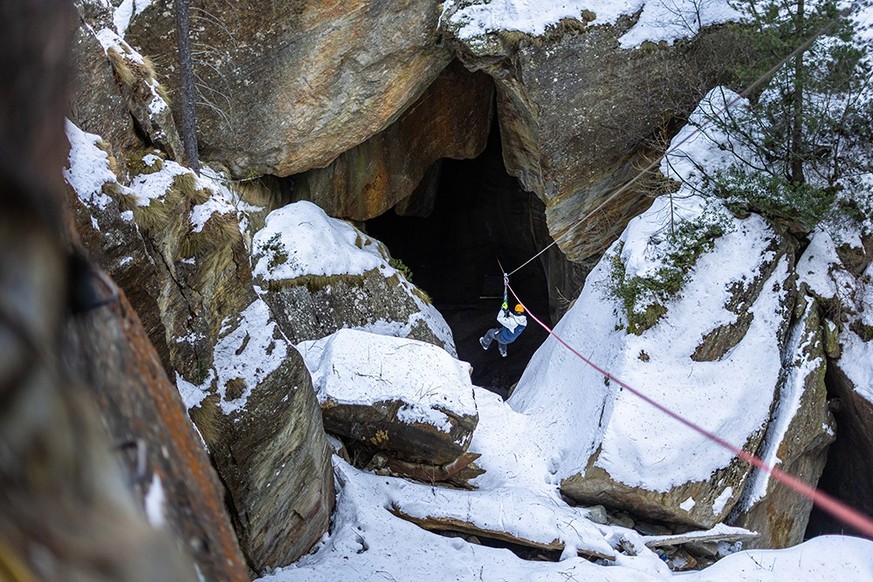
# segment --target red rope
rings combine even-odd
[[[836,499],[777,468],[769,465],[762,459],[728,442],[642,393],[591,361],[571,346],[531,312],[511,287],[507,285],[515,298],[524,308],[526,313],[563,346],[598,372],[655,408],[701,435],[725,448],[742,460],[763,471],[784,485],[810,500],[824,511],[867,536],[873,539],[873,519],[848,506]]]

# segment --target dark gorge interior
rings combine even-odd
[[[543,205],[534,194],[524,191],[516,179],[507,173],[503,163],[499,134],[495,126],[484,153],[474,160],[443,159],[435,163],[409,202],[365,223],[367,232],[387,245],[393,256],[411,269],[413,282],[428,293],[451,327],[460,359],[473,365],[473,383],[488,388],[504,396],[521,375],[532,354],[546,337],[546,332],[529,317],[527,329],[509,348],[507,358],[501,358],[495,344],[485,353],[477,341],[489,327],[498,327],[495,318],[502,301],[503,287],[498,258],[509,272],[541,250],[534,232],[542,232],[544,222]],[[549,301],[546,275],[538,258],[511,277],[511,284],[524,304],[538,317],[549,324]]]

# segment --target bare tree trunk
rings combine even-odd
[[[199,174],[200,167],[197,144],[196,131],[197,126],[195,108],[193,67],[190,43],[189,8],[189,0],[176,0],[176,22],[178,53],[178,58],[180,69],[180,85],[181,89],[180,122],[183,145],[187,164],[193,170]]]
[[[803,164],[804,159],[803,149],[803,127],[804,99],[803,88],[804,82],[803,57],[803,50],[794,57],[794,76],[793,80],[791,132],[789,153],[790,159],[790,181],[795,184],[805,183],[805,178]],[[805,33],[805,0],[798,0],[795,21],[795,37],[799,39],[803,38]]]

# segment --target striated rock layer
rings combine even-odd
[[[425,177],[432,164],[442,158],[465,159],[478,157],[485,149],[490,125],[493,95],[493,83],[485,74],[468,72],[455,60],[444,70],[417,101],[386,129],[359,145],[343,153],[326,168],[311,170],[294,178],[295,198],[313,201],[332,216],[355,220],[365,220],[378,216],[399,203],[404,204]]]

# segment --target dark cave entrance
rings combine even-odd
[[[394,258],[401,260],[412,270],[414,283],[427,292],[452,329],[459,358],[473,365],[473,383],[506,396],[509,388],[517,382],[533,353],[546,338],[547,333],[529,317],[527,329],[509,348],[508,358],[501,358],[495,344],[485,353],[477,341],[489,327],[498,327],[495,319],[502,300],[502,276],[497,259],[510,271],[523,263],[540,250],[533,235],[544,222],[543,205],[535,194],[524,191],[516,179],[507,173],[503,163],[499,134],[495,122],[485,151],[478,158],[470,160],[443,159],[435,163],[401,214],[393,210],[366,222],[366,231],[386,244]],[[539,259],[530,263],[512,277],[511,284],[522,300],[540,319],[549,324],[549,300],[546,276]]]

